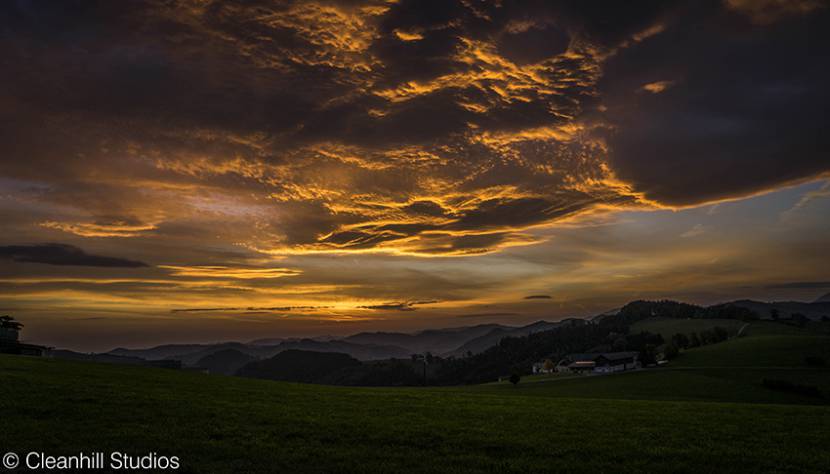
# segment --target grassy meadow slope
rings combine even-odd
[[[823,399],[765,388],[761,382],[766,378],[791,381],[801,384],[818,386],[825,394],[830,393],[830,370],[825,369],[805,370],[759,369],[711,368],[687,369],[661,368],[656,370],[648,370],[602,376],[581,376],[543,381],[537,380],[533,383],[521,383],[515,388],[508,382],[459,388],[450,388],[446,390],[461,390],[505,396],[525,396],[563,398],[585,398],[682,401],[721,401],[743,403],[811,404],[828,406],[827,398]]]
[[[683,352],[676,360],[671,362],[671,367],[785,367],[790,368],[807,367],[805,357],[816,356],[830,362],[830,337],[819,332],[807,330],[772,322],[753,322],[745,329],[745,336]]]
[[[663,368],[601,376],[534,376],[531,383],[520,383],[516,388],[507,382],[469,387],[462,390],[508,395],[566,398],[583,397],[617,399],[714,401],[752,403],[786,403],[827,405],[830,394],[830,367],[811,367],[806,362],[806,356],[817,356],[830,362],[830,338],[818,326],[808,330],[773,322],[752,322],[744,331],[744,336],[719,343],[683,351],[679,357]],[[654,318],[637,325],[644,330],[653,330],[659,327],[674,333],[687,329],[698,331],[716,326],[726,327],[722,321],[670,320]],[[818,387],[826,395],[824,399],[784,391],[772,390],[763,386],[763,379],[785,380],[793,383]],[[744,324],[739,321],[734,321],[739,327]]]
[[[0,355],[0,407],[3,413],[0,446],[11,452],[42,450],[52,454],[119,450],[141,455],[149,451],[181,457],[184,472],[698,472],[716,468],[721,472],[820,472],[829,464],[830,408],[822,406],[575,399],[558,399],[469,391],[349,388],[281,383],[156,369]]]

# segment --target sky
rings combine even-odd
[[[389,0],[112,2],[16,0],[0,4],[0,211],[0,311],[23,321],[26,341],[87,351],[171,343],[350,334],[363,331],[403,331],[493,323],[513,325],[596,315],[637,299],[673,299],[705,305],[743,298],[811,301],[830,291],[830,144],[826,115],[830,102],[830,7],[822,0],[640,1],[636,2],[566,1]]]

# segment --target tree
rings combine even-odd
[[[521,377],[518,372],[513,372],[510,377],[509,380],[513,385],[515,388],[521,379]]]
[[[686,349],[688,348],[690,343],[689,338],[685,334],[681,333],[676,333],[671,339],[673,344],[679,348]]]
[[[677,346],[673,342],[666,345],[664,352],[664,357],[667,361],[675,358],[679,355],[679,351]]]
[[[655,345],[651,344],[646,344],[643,348],[640,353],[640,360],[643,365],[646,366],[652,365],[656,363],[656,349]]]
[[[693,348],[701,346],[701,342],[696,332],[692,332],[690,336],[689,347]]]
[[[723,327],[717,326],[713,328],[713,342],[721,342],[726,341],[729,337],[729,331]]]
[[[543,368],[546,373],[552,373],[555,369],[555,365],[553,361],[549,359],[546,359],[543,364]]]
[[[791,317],[794,322],[799,326],[802,327],[806,325],[810,320],[808,317],[801,313],[795,312],[797,313],[792,313]]]

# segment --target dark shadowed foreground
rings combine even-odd
[[[823,472],[829,464],[830,406],[557,398],[459,390],[343,388],[282,383],[154,369],[2,356],[0,360],[0,402],[3,414],[0,447],[20,453],[40,450],[56,456],[96,451],[179,456],[184,471],[213,472],[669,472]]]

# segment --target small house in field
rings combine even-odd
[[[639,352],[610,352],[608,353],[597,353],[569,354],[559,361],[556,367],[556,372],[585,373],[609,373],[642,368],[639,358]]]

